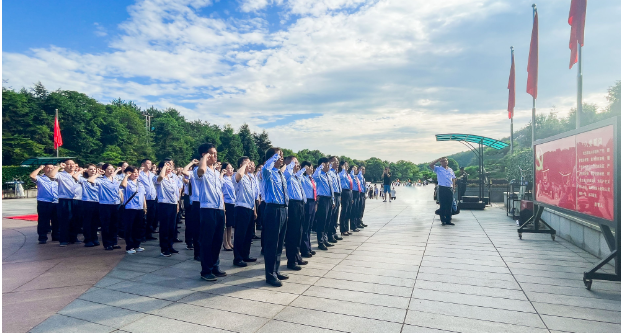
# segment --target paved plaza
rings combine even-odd
[[[523,241],[518,239],[515,225],[499,207],[489,207],[483,211],[462,211],[454,220],[455,226],[442,226],[434,212],[437,207],[432,198],[433,187],[398,188],[398,201],[384,204],[381,200],[368,200],[364,220],[368,227],[338,243],[328,251],[319,251],[301,271],[289,271],[283,259],[282,271],[290,276],[281,288],[269,287],[264,280],[264,269],[258,240],[254,243],[252,251],[259,261],[244,268],[232,266],[232,252],[221,252],[221,267],[230,274],[214,283],[202,281],[199,275],[200,264],[193,260],[191,251],[182,250],[182,244],[177,244],[180,253],[169,258],[160,257],[156,242],[146,243],[144,253],[124,256],[117,266],[91,288],[53,316],[34,328],[31,332],[272,332],[489,332],[621,332],[621,283],[594,281],[592,291],[586,290],[582,282],[582,272],[599,260],[561,239],[551,240],[549,235],[525,234]]]

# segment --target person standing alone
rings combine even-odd
[[[384,170],[383,175],[383,184],[384,202],[388,201],[387,200],[387,198],[390,203],[391,199],[390,197],[391,185],[391,177],[390,170],[387,166]]]
[[[448,165],[448,160],[446,157],[442,157],[433,161],[429,164],[429,168],[437,175],[438,185],[438,200],[440,204],[439,212],[442,225],[455,225],[451,222],[452,214],[453,190],[455,186],[455,175],[452,169]],[[434,165],[438,162],[440,162],[440,166]]]

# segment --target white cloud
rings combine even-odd
[[[312,1],[290,0],[239,0],[239,13],[231,16],[208,15],[212,1],[184,0],[177,1],[143,0],[127,8],[131,17],[120,25],[121,35],[109,36],[111,51],[97,53],[85,53],[54,46],[32,50],[25,54],[3,52],[3,76],[12,87],[29,86],[39,80],[50,89],[62,88],[82,91],[104,102],[119,96],[145,106],[174,107],[191,119],[201,118],[213,123],[239,125],[246,121],[257,131],[267,126],[274,143],[295,149],[317,148],[328,153],[348,155],[357,158],[409,159],[418,162],[429,160],[434,156],[462,150],[459,146],[435,143],[434,134],[441,132],[470,132],[500,138],[508,135],[506,107],[508,66],[504,52],[510,45],[527,48],[530,36],[527,1],[481,0],[447,0],[443,1],[411,0],[330,0]],[[566,83],[567,70],[558,75],[541,59],[540,87],[551,87],[541,93],[540,107],[547,110],[554,105],[560,113],[573,105],[571,85]],[[606,84],[612,84],[618,77],[602,78],[615,72],[611,68],[585,84],[585,101],[601,103]],[[271,31],[262,11],[273,5],[290,25],[279,31]],[[528,95],[520,91],[515,125],[527,123],[530,118]],[[286,125],[270,127],[269,123],[287,116],[297,119]],[[569,31],[564,13],[555,28]],[[549,45],[545,24],[542,19],[542,45]],[[562,60],[564,69],[569,54],[563,39]],[[298,119],[307,114],[322,114],[311,119]],[[611,18],[621,8],[607,9]],[[540,49],[540,58],[548,57],[550,52]],[[525,79],[521,70],[518,76],[518,86]],[[555,86],[549,76],[565,84]],[[517,15],[523,15],[526,20],[514,21]],[[512,26],[505,26],[508,18],[512,19]]]

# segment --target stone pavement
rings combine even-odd
[[[300,272],[283,271],[291,276],[280,289],[265,285],[262,260],[245,268],[233,267],[231,252],[221,252],[222,266],[230,275],[213,283],[199,280],[199,263],[192,260],[190,251],[184,251],[169,258],[160,257],[156,245],[147,244],[145,252],[125,257],[114,270],[68,306],[35,328],[33,332],[317,332],[523,332],[621,332],[621,284],[595,281],[591,292],[585,289],[581,280],[583,271],[593,265],[598,259],[562,240],[552,241],[548,235],[524,234],[524,241],[518,239],[514,223],[498,208],[488,208],[484,211],[464,211],[455,218],[456,226],[442,226],[434,214],[435,204],[431,199],[432,188],[399,188],[399,199],[391,204],[369,199],[364,220],[369,226],[364,231],[348,237],[326,252],[320,250]],[[259,246],[255,241],[252,254],[259,256]]]
[[[56,313],[89,289],[116,266],[123,257],[124,252],[114,251],[103,251],[102,247],[86,248],[80,245],[71,245],[61,249],[58,242],[49,242],[44,245],[39,245],[36,229],[37,222],[31,221],[5,219],[4,217],[21,215],[36,214],[36,199],[4,199],[2,203],[2,293],[2,331],[14,333],[27,332],[35,326]]]

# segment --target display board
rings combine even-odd
[[[611,221],[615,221],[615,177],[616,167],[615,152],[617,148],[616,129],[614,123],[596,128],[580,131],[569,135],[535,143],[535,200],[540,203],[576,212],[596,218]]]

